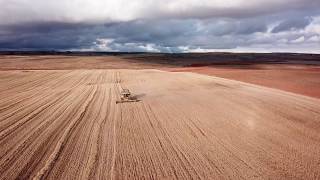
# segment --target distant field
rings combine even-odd
[[[280,89],[286,91],[309,96],[311,97],[320,98],[320,66],[292,65],[283,65],[267,65],[245,66],[236,66],[232,67],[228,66],[213,66],[197,67],[175,68],[171,68],[167,69],[168,71],[179,72],[192,72],[214,76],[230,79],[241,81],[273,88]]]
[[[34,177],[40,179],[164,179],[320,179],[319,163],[320,159],[320,100],[277,90],[230,80],[185,72],[176,73],[154,70],[44,70],[38,71],[19,70],[15,71],[0,71],[0,179],[26,179]],[[141,101],[136,103],[120,104],[115,103],[122,88],[129,88]]]
[[[241,54],[219,53],[209,53],[205,54],[126,54],[114,56],[105,56],[99,55],[92,56],[48,55],[0,55],[0,70],[46,70],[101,69],[157,69],[169,71],[184,72],[192,72],[232,79],[264,86],[283,90],[313,97],[320,98],[320,55],[296,54]]]
[[[2,55],[0,58],[0,70],[24,70],[22,69],[31,70],[63,70],[70,69],[68,70],[77,69],[131,69],[152,68],[163,67],[163,66],[155,64],[150,65],[147,63],[135,60],[127,59],[115,56],[56,56],[52,55],[42,56],[38,55],[24,56],[8,56]],[[169,65],[165,67],[170,67]]]

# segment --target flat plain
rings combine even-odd
[[[320,99],[238,81],[187,72],[169,72],[152,69],[113,69],[43,70],[0,70],[0,179],[172,179],[320,179]],[[124,88],[128,88],[140,102],[132,103],[116,104],[120,91]]]

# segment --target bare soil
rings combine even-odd
[[[15,55],[0,55],[0,70],[64,70],[87,69],[148,69],[152,68],[173,67],[169,65],[163,66],[160,64],[153,63],[120,57],[114,56],[73,56],[41,55],[32,55],[28,56],[24,55],[19,56]]]
[[[104,56],[30,55],[0,55],[0,179],[196,179],[320,179],[320,86],[319,55],[273,54],[227,54],[193,54],[171,55],[155,54]],[[134,103],[115,104],[123,88],[127,88],[141,101]]]
[[[317,98],[320,98],[320,67],[316,66],[308,65],[309,66],[301,65],[267,65],[245,66],[241,66],[215,66],[195,67],[173,68],[168,68],[164,70],[175,72],[192,72],[214,76],[230,79],[236,80],[278,89]]]
[[[0,179],[166,179],[320,179],[320,173],[320,100],[318,99],[236,81],[186,72],[167,72],[156,70],[49,70],[42,71],[19,70],[15,71],[0,71]],[[136,103],[118,104],[114,103],[119,99],[119,91],[123,88],[129,88],[141,101]]]

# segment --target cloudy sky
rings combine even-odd
[[[56,0],[52,1],[40,0],[0,0],[0,50],[70,50],[93,51],[139,51],[162,52],[200,52],[215,51],[248,52],[303,52],[320,53],[320,0]]]

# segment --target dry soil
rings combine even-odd
[[[177,73],[154,70],[64,70],[62,71],[0,71],[0,179],[25,179],[29,178],[42,179],[173,179],[320,179],[320,100],[318,99],[236,81],[185,72]],[[136,103],[116,104],[121,88],[129,88],[140,101]]]

